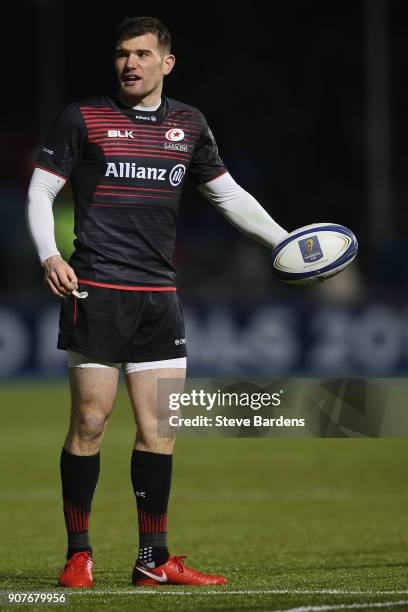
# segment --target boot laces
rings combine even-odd
[[[87,569],[89,561],[89,554],[85,552],[83,553],[78,554],[73,565],[73,568],[75,573],[82,573]]]
[[[178,569],[180,573],[183,573],[184,571],[184,563],[182,560],[186,558],[186,555],[175,555],[174,558],[177,564]]]

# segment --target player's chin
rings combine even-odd
[[[125,82],[123,80],[120,84],[121,91],[124,93],[131,94],[135,94],[140,95],[144,93],[144,88],[141,82],[142,81],[129,82]]]

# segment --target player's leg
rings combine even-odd
[[[119,372],[119,365],[101,362],[70,352],[71,417],[69,431],[62,450],[60,463],[65,522],[67,531],[68,543],[67,558],[68,562],[60,579],[60,583],[66,586],[92,586],[91,563],[92,550],[89,540],[88,528],[92,501],[99,475],[99,450],[108,419],[113,407],[117,391]]]
[[[154,567],[165,563],[169,556],[167,545],[167,509],[170,491],[172,468],[172,455],[175,439],[174,435],[159,438],[158,431],[166,427],[166,416],[168,421],[168,413],[158,411],[157,398],[157,386],[160,379],[171,379],[172,392],[182,393],[185,380],[185,358],[167,360],[176,364],[180,367],[141,370],[130,373],[132,364],[127,364],[126,380],[137,426],[136,438],[131,463],[131,477],[137,504],[139,527],[139,558]],[[143,366],[143,364],[133,364],[135,369]]]
[[[168,432],[168,423],[169,413],[164,406],[158,406],[157,390],[160,380],[167,379],[166,393],[181,393],[184,387],[185,373],[185,357],[168,361],[162,361],[161,365],[168,365],[171,361],[180,367],[154,369],[136,370],[141,367],[154,367],[161,363],[128,364],[126,379],[137,426],[137,432],[131,467],[132,482],[136,498],[139,522],[139,556],[134,569],[132,578],[134,585],[156,585],[165,583],[199,585],[218,584],[226,584],[225,578],[201,573],[185,566],[179,556],[169,556],[167,545],[167,508],[171,483],[172,455],[175,439],[174,435],[163,436]]]

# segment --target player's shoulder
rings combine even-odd
[[[206,121],[203,113],[197,108],[174,99],[166,97],[168,105],[168,115],[182,115],[186,118],[190,118],[191,120],[199,122],[201,124],[205,124]]]
[[[82,115],[84,111],[96,109],[112,108],[113,104],[111,99],[107,96],[100,96],[96,97],[85,98],[78,100],[74,100],[68,103],[65,108],[63,112],[64,115],[73,117]]]
[[[103,95],[105,96],[97,96],[86,98],[80,100],[74,101],[71,104],[77,108],[86,110],[87,109],[103,109],[108,108],[110,109],[114,107],[113,100],[109,96]]]

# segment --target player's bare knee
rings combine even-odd
[[[101,413],[95,413],[87,414],[81,413],[76,416],[73,423],[73,428],[79,437],[89,440],[95,440],[103,435],[108,419],[106,415]]]

